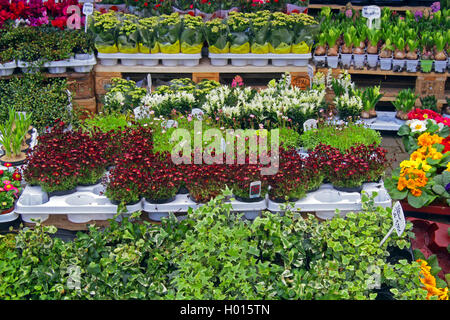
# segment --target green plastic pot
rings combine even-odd
[[[434,60],[422,60],[421,58],[420,62],[421,64],[421,68],[422,72],[431,72],[433,61]]]

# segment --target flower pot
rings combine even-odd
[[[264,199],[263,197],[251,198],[243,198],[238,196],[234,196],[236,200],[243,202],[249,203],[258,202],[262,201]]]
[[[83,53],[83,54],[78,53],[76,54],[75,55],[75,59],[78,60],[89,60],[93,58],[95,56],[92,54]]]
[[[381,58],[380,56],[380,69],[383,70],[391,70],[392,68],[392,57],[390,58]]]
[[[373,109],[369,110],[369,112],[370,118],[374,118],[377,117],[377,114],[375,109]]]
[[[13,74],[14,70],[16,67],[16,62],[14,61],[10,61],[12,62],[7,62],[3,64],[0,64],[0,76],[8,76],[12,74]]]
[[[101,178],[99,179],[95,182],[90,184],[85,184],[79,183],[78,186],[92,186],[96,185],[100,183],[102,179]]]
[[[329,68],[333,68],[334,69],[338,67],[338,65],[339,57],[337,56],[327,56],[327,64]]]
[[[140,202],[141,200],[140,198],[139,200],[132,202],[134,201],[127,203],[126,202],[126,206],[129,206],[134,205]],[[121,202],[116,200],[110,199],[110,202],[115,205],[119,205],[120,203]]]
[[[26,155],[27,154],[23,153],[24,156],[20,158],[17,158],[17,160],[13,161],[10,160],[5,158],[5,156],[4,154],[1,158],[0,156],[0,165],[4,166],[6,163],[10,163],[12,167],[20,166],[24,164],[25,164],[26,160]]]
[[[407,72],[417,72],[417,68],[419,61],[418,59],[414,60],[406,60],[406,68]]]
[[[244,215],[247,220],[253,220],[260,215],[260,211],[247,211],[243,213],[245,214]]]
[[[149,218],[150,219],[154,221],[160,221],[163,219],[161,218],[165,218],[169,217],[169,213],[167,212],[151,212],[147,214]]]
[[[49,198],[55,196],[63,196],[72,194],[76,192],[77,190],[75,187],[74,189],[68,190],[57,191],[49,192],[48,195]]]
[[[178,194],[188,194],[189,192],[187,188],[185,187],[180,187],[179,191],[178,189]]]
[[[433,63],[433,60],[425,60],[421,59],[420,62],[420,64],[422,72],[427,72],[425,73],[431,72],[432,67]]]
[[[145,198],[146,201],[153,204],[163,204],[173,202],[175,200],[175,196],[172,197],[167,199],[153,199]]]
[[[326,63],[327,57],[326,55],[318,56],[314,55],[313,58],[314,65],[318,68],[323,68],[327,66],[327,61]]]
[[[269,197],[269,200],[276,203],[282,203],[291,202],[295,202],[299,200],[298,198],[289,198],[289,200],[285,200],[284,198],[277,198]]]
[[[364,67],[365,58],[365,54],[353,54],[353,58],[354,64],[355,69],[363,69]]]
[[[318,191],[320,187],[315,187],[317,188],[314,188],[310,190],[307,191],[307,193],[310,193]]]
[[[437,61],[439,60],[434,60],[434,68],[435,72],[441,73],[445,72],[447,65],[447,60]]]
[[[450,207],[445,204],[446,203],[441,203],[433,202],[431,205],[420,208],[415,208],[408,204],[408,202],[404,200],[401,200],[400,202],[404,211],[407,212],[413,212],[431,214],[443,215],[450,216]]]
[[[406,61],[405,59],[393,59],[392,62],[393,62],[393,66],[392,68],[394,72],[403,72],[405,67]]]
[[[14,204],[11,208],[2,210],[1,212],[0,210],[0,215],[11,213],[14,209]]]
[[[370,118],[370,114],[369,111],[362,111],[361,114],[361,118],[365,119],[369,119]]]
[[[407,113],[404,112],[400,110],[397,110],[396,113],[395,117],[402,120],[408,120],[408,116]]]
[[[340,61],[342,68],[347,69],[349,69],[351,67],[352,59],[352,54],[347,54],[341,53],[340,56]]]
[[[369,68],[373,68],[376,69],[378,65],[378,54],[367,54],[367,63]]]
[[[362,189],[363,186],[361,185],[357,187],[344,187],[336,186],[333,184],[332,183],[333,188],[339,191],[346,192],[355,192],[359,193],[363,190]]]

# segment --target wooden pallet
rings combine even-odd
[[[416,72],[412,73],[408,72],[395,72],[391,70],[384,71],[379,69],[375,70],[367,69],[360,70],[352,68],[348,69],[338,69],[332,69],[333,76],[337,76],[340,72],[345,71],[352,75],[352,80],[360,86],[364,87],[364,81],[357,79],[360,76],[374,76],[366,79],[366,85],[371,85],[380,84],[383,97],[379,100],[382,102],[391,102],[395,100],[399,91],[405,88],[413,88],[419,97],[416,101],[416,106],[421,107],[420,97],[424,97],[430,95],[434,95],[437,100],[437,105],[440,110],[446,102],[446,97],[450,96],[450,92],[446,88],[446,83],[448,79],[448,73],[428,73]],[[327,74],[328,68],[318,68],[315,72],[321,72]]]
[[[98,103],[98,110],[101,110],[101,98],[106,92],[112,78],[125,78],[125,74],[151,74],[153,80],[159,76],[168,75],[179,78],[179,75],[189,75],[195,83],[204,79],[213,80],[221,82],[229,82],[222,79],[234,74],[248,75],[256,79],[273,74],[280,74],[286,72],[290,72],[292,77],[293,84],[302,88],[306,88],[310,86],[310,77],[308,71],[308,67],[297,67],[293,66],[279,67],[270,65],[263,67],[248,66],[242,67],[238,67],[230,65],[220,67],[211,65],[209,59],[202,59],[199,65],[191,67],[180,66],[170,67],[159,65],[153,67],[139,66],[121,66],[123,65],[110,66],[96,65],[94,69],[95,71],[95,91]]]

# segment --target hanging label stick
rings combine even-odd
[[[405,219],[403,210],[401,206],[400,202],[397,201],[394,205],[392,209],[393,226],[392,227],[389,231],[387,235],[384,237],[379,246],[381,247],[385,241],[386,241],[393,231],[395,229],[397,233],[398,236],[401,236],[405,229],[406,225],[406,221]]]

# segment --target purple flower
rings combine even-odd
[[[431,6],[431,11],[432,13],[436,12],[440,10],[440,2],[434,2]]]
[[[448,183],[445,188],[447,192],[450,192],[450,183]]]
[[[423,17],[423,12],[418,10],[418,11],[415,12],[414,17],[415,15],[415,20],[417,21]]]
[[[345,11],[345,14],[347,18],[351,18],[353,13],[351,9],[349,9]]]

